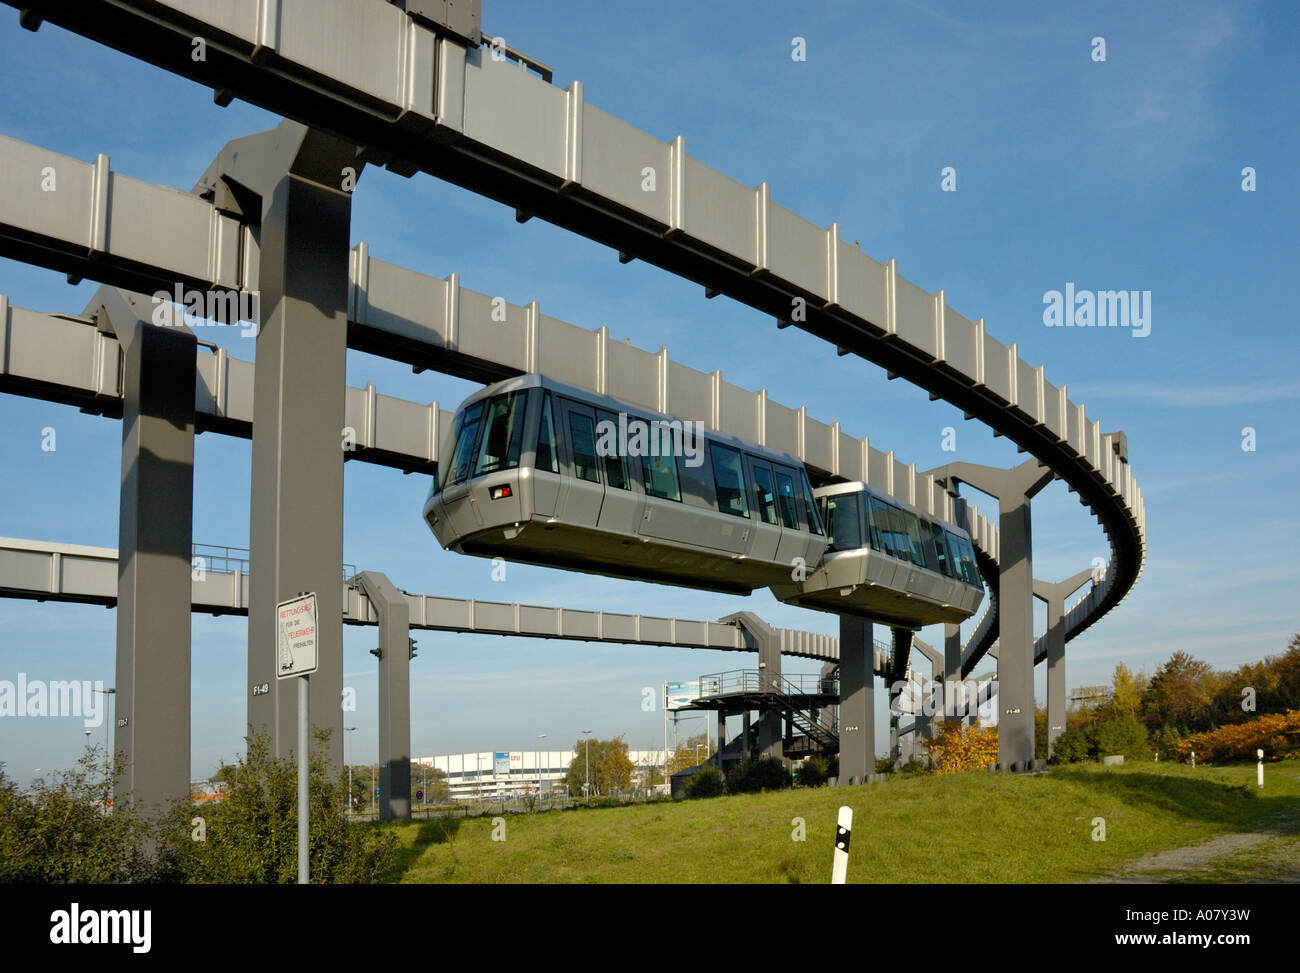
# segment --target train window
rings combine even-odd
[[[745,485],[741,455],[737,450],[710,442],[709,444],[718,509],[722,512],[745,518],[749,518],[749,512],[745,497]]]
[[[519,391],[496,397],[489,402],[485,419],[484,433],[475,468],[475,476],[500,470],[516,468],[519,464],[519,456],[522,444],[522,430],[525,411],[526,392]]]
[[[957,552],[956,563],[960,580],[972,586],[981,586],[981,581],[975,561],[971,542],[966,538],[950,534],[949,537],[954,551]]]
[[[806,525],[811,532],[820,536],[824,533],[813,497],[812,490],[807,478],[806,472],[801,470],[799,476],[799,483]]]
[[[754,461],[752,465],[755,480],[754,489],[755,506],[762,520],[766,523],[774,525],[778,523],[775,496],[775,490],[771,470],[766,466]]]
[[[568,412],[570,438],[573,456],[574,476],[592,482],[600,482],[600,476],[595,449],[595,436],[594,423],[591,417],[577,412]]]
[[[824,497],[827,530],[830,536],[829,551],[849,550],[863,547],[862,527],[857,494],[849,493]]]
[[[676,464],[672,456],[654,456],[645,455],[641,456],[646,495],[680,502],[681,498]]]
[[[910,539],[908,535],[907,524],[902,510],[884,502],[873,496],[870,500],[871,506],[871,526],[874,540],[878,535],[880,549],[892,556],[908,561],[912,559]]]
[[[544,397],[536,452],[535,467],[540,470],[545,470],[558,474],[559,470],[551,396],[548,392]]]
[[[469,475],[474,451],[485,403],[480,401],[468,408],[461,416],[455,438],[455,444],[446,482],[450,484],[457,484],[464,481]]]
[[[617,453],[617,443],[614,450],[609,454],[602,457],[608,486],[617,489],[630,490],[631,486],[628,480],[628,475],[625,458]],[[609,413],[599,412],[598,417],[601,422],[607,422],[616,428],[618,424],[617,419]]]
[[[915,514],[908,511],[901,511],[905,522],[909,542],[908,547],[908,552],[913,563],[920,567],[927,567],[919,521]]]
[[[778,488],[777,497],[778,505],[783,525],[787,528],[798,529],[800,525],[797,511],[794,482],[791,475],[778,469],[775,474]]]
[[[864,510],[867,516],[867,538],[870,545],[875,551],[886,551],[882,536],[882,532],[886,529],[879,504],[870,493],[862,493]]]
[[[935,551],[939,572],[947,577],[956,579],[958,575],[948,541],[948,534],[937,524],[929,523],[925,526],[929,528]]]

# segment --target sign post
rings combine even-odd
[[[315,593],[301,593],[298,597],[277,605],[277,679],[298,678],[297,802],[298,806],[298,884],[309,884],[309,761],[310,739],[309,676],[318,666],[317,602]]]

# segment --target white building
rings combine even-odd
[[[565,776],[575,756],[582,757],[582,751],[526,751],[490,751],[412,758],[419,765],[442,770],[446,775],[453,799],[469,799],[477,797],[502,798],[555,790],[563,791]],[[647,770],[653,767],[662,771],[665,761],[665,750],[629,750],[628,755],[634,766],[633,779],[634,786],[646,786]],[[424,784],[413,770],[415,788],[419,789]]]

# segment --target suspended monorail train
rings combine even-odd
[[[959,622],[974,615],[985,593],[967,531],[931,518],[904,502],[860,483],[826,484],[815,491],[818,512],[828,529],[829,543],[821,562],[801,581],[787,577],[771,587],[775,596],[784,602],[833,612],[859,615],[903,627],[913,628],[941,622]]]
[[[839,484],[813,492],[803,465],[796,457],[620,401],[534,374],[503,380],[473,394],[459,406],[423,514],[442,546],[458,552],[605,575],[735,593],[768,587],[787,600],[825,610],[863,615],[913,627],[972,613],[983,591],[971,556],[964,561],[974,585],[947,573],[969,548],[969,538],[956,527],[926,521],[921,557],[930,561],[901,563],[901,534],[911,537],[910,521],[889,522],[881,537],[897,564],[888,563],[855,533],[861,570],[850,570],[847,500],[830,496],[876,496],[862,484]],[[825,516],[837,518],[844,540],[826,535]],[[836,568],[822,572],[829,543]],[[933,530],[948,538],[939,557]]]

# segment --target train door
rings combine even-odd
[[[537,390],[540,402],[536,432],[531,438],[535,445],[532,463],[532,510],[537,516],[554,517],[557,511],[557,504],[563,481],[561,475],[558,444],[557,423],[554,400],[550,393],[544,390]]]
[[[644,502],[644,496],[639,480],[630,464],[636,460],[620,454],[623,447],[618,441],[619,419],[612,414],[598,409],[597,414],[597,457],[605,478],[604,498],[598,521],[598,528],[620,535],[626,541],[634,537],[639,530]],[[612,439],[613,450],[609,449]]]
[[[796,558],[806,558],[807,548],[807,536],[802,530],[796,481],[798,474],[794,470],[774,464],[773,469],[776,482],[776,505],[782,528],[781,542],[778,546],[776,560],[783,564],[794,564]]]
[[[595,411],[592,407],[566,399],[558,399],[563,438],[568,448],[561,451],[563,483],[557,505],[557,514],[562,521],[577,527],[596,528],[600,515],[604,492],[596,447]]]
[[[752,522],[753,540],[749,550],[749,556],[754,559],[775,563],[782,534],[782,530],[777,509],[775,478],[770,464],[745,453],[744,461],[748,482],[751,486],[752,506],[756,515]]]

